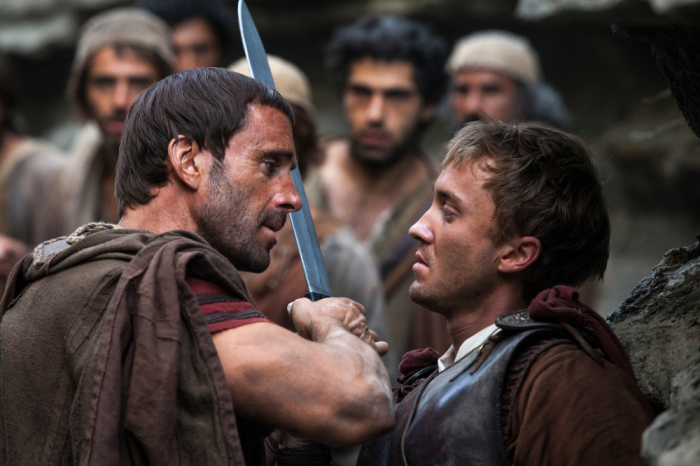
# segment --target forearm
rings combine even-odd
[[[333,445],[358,443],[389,430],[393,425],[388,377],[378,356],[372,348],[340,327],[328,325],[313,332],[314,341],[307,341],[275,325],[262,323],[249,325],[214,335],[214,341],[230,386],[237,414],[284,429],[293,434],[312,440]]]

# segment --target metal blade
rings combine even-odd
[[[332,296],[332,292],[320,249],[316,233],[299,170],[295,168],[291,173],[292,178],[302,202],[301,211],[290,213],[290,217],[308,288],[307,296],[313,301]],[[266,53],[258,32],[244,0],[240,0],[238,6],[239,24],[245,53],[252,77],[275,89],[274,82],[267,59]]]

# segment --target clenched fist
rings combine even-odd
[[[306,298],[300,298],[291,303],[287,308],[300,336],[315,341],[332,337],[335,331],[344,329],[369,345],[381,356],[388,352],[388,343],[379,340],[377,333],[371,330],[367,326],[364,307],[360,304],[347,298],[326,298],[319,301],[313,302]]]

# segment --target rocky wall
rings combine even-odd
[[[615,311],[608,316],[608,320],[628,353],[640,388],[658,412],[663,411],[645,433],[643,439],[643,456],[650,466],[688,466],[700,464],[700,240],[694,245],[669,251],[648,277],[642,280],[633,291],[631,296]]]

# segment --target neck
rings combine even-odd
[[[177,195],[171,181],[167,185],[158,189],[158,195],[145,205],[141,205],[126,209],[119,222],[119,226],[129,229],[138,229],[147,230],[156,233],[162,233],[173,230],[181,229],[193,232],[197,231],[196,224],[181,194]]]
[[[448,319],[448,330],[456,353],[460,346],[469,338],[485,328],[495,323],[496,318],[507,313],[526,308],[528,304],[522,297],[522,288],[516,288],[514,289],[498,290],[492,293],[481,302],[468,305],[454,313]]]

